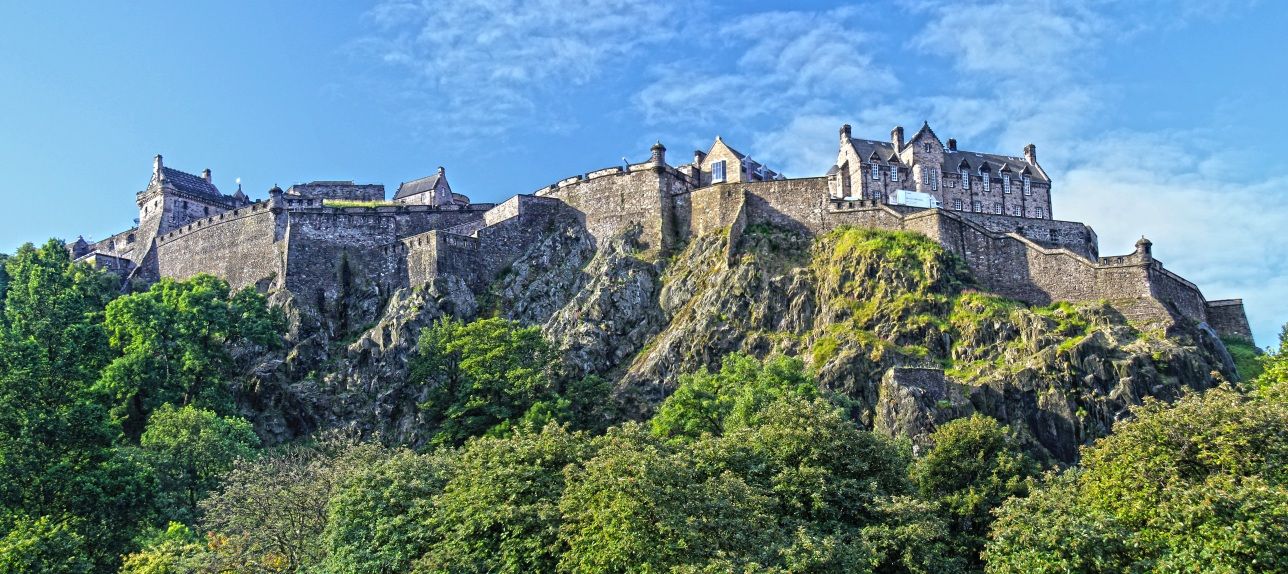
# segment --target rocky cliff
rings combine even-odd
[[[1066,462],[1077,458],[1077,447],[1103,435],[1147,395],[1168,399],[1236,377],[1232,360],[1219,339],[1202,325],[1181,325],[1164,332],[1137,329],[1105,303],[1030,307],[978,291],[964,264],[931,240],[913,234],[844,229],[814,239],[773,227],[748,228],[734,246],[725,232],[699,237],[667,255],[641,249],[638,229],[597,246],[584,230],[572,225],[536,244],[484,293],[472,293],[460,281],[440,280],[422,288],[381,296],[357,279],[331,304],[292,314],[294,349],[260,363],[252,388],[245,389],[246,403],[268,435],[288,436],[323,426],[348,426],[413,444],[425,439],[416,406],[426,389],[405,375],[418,328],[442,316],[498,315],[541,326],[574,372],[609,377],[627,416],[644,417],[674,388],[680,374],[717,365],[731,351],[761,356],[783,353],[805,357],[824,389],[851,398],[851,415],[864,424],[920,442],[937,424],[978,411],[1015,424],[1037,453]],[[290,295],[279,295],[277,302],[294,309]]]

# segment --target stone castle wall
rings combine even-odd
[[[294,196],[302,198],[346,200],[353,201],[383,201],[386,193],[384,185],[376,184],[356,184],[350,181],[317,181],[313,182],[293,185],[285,192],[287,197]]]
[[[1207,303],[1207,312],[1209,319],[1209,323],[1216,331],[1222,335],[1241,339],[1249,342],[1253,341],[1251,329],[1243,305],[1242,299],[1223,300],[1211,301]]]
[[[156,238],[156,263],[159,276],[180,279],[189,278],[200,273],[208,273],[225,279],[235,291],[245,287],[280,288],[285,274],[286,244],[283,240],[285,235],[285,218],[271,211],[266,203],[261,202],[196,221]]]
[[[672,195],[686,192],[690,185],[685,175],[671,168],[644,163],[625,167],[607,168],[571,177],[536,191],[535,196],[559,199],[573,209],[578,219],[598,244],[636,225],[642,228],[640,241],[646,249],[666,250],[676,237],[676,217],[672,207]]]

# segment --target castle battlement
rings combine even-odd
[[[744,228],[763,223],[815,236],[843,226],[913,231],[934,239],[964,260],[984,289],[1034,305],[1062,301],[1108,301],[1132,321],[1152,328],[1186,322],[1206,323],[1225,335],[1251,338],[1241,300],[1206,301],[1197,286],[1169,270],[1152,256],[1152,245],[1142,238],[1134,253],[1101,257],[1095,232],[1083,223],[1054,219],[1050,198],[1052,184],[1030,144],[1022,157],[959,151],[954,139],[944,143],[925,125],[906,142],[901,127],[892,131],[890,142],[857,139],[843,126],[837,163],[822,176],[788,179],[717,138],[708,152],[694,151],[692,163],[670,166],[661,142],[651,147],[649,161],[590,170],[496,204],[477,204],[450,189],[443,167],[433,175],[401,184],[391,204],[383,204],[384,186],[346,181],[317,181],[269,191],[269,200],[251,202],[240,189],[231,197],[216,190],[206,169],[199,177],[163,166],[158,155],[147,190],[138,194],[140,225],[94,244],[81,241],[70,247],[77,257],[145,281],[210,273],[226,278],[234,288],[286,289],[308,304],[327,307],[350,291],[357,276],[383,294],[451,276],[482,292],[511,264],[547,236],[575,226],[596,245],[630,232],[644,249],[661,255],[694,237],[727,232],[729,264],[737,265],[736,248]],[[327,205],[334,200],[372,202],[361,206]]]

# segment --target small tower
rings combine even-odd
[[[279,214],[284,210],[283,191],[276,183],[269,191],[269,208],[272,213]]]
[[[1135,244],[1137,255],[1141,255],[1148,258],[1152,258],[1152,242],[1142,235],[1142,236]]]
[[[665,167],[665,154],[666,148],[661,144],[659,139],[650,149],[651,153],[650,164],[657,168]]]

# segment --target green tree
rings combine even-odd
[[[416,566],[416,572],[552,572],[560,554],[559,533],[561,522],[560,499],[565,483],[564,468],[589,457],[594,447],[586,435],[550,423],[539,432],[517,432],[503,438],[483,437],[468,441],[455,460],[450,477],[435,503],[434,516],[429,523],[436,540]]]
[[[521,327],[517,323],[497,318],[485,319],[464,323],[454,319],[445,318],[422,332],[418,346],[418,353],[411,363],[411,379],[428,385],[428,396],[420,406],[431,428],[437,429],[432,440],[433,444],[460,445],[465,439],[492,431],[495,436],[505,435],[516,425],[538,430],[548,421],[571,422],[580,427],[594,425],[592,418],[597,411],[590,405],[602,404],[607,384],[596,378],[567,380],[561,375],[558,361],[537,327]]]
[[[454,452],[443,451],[433,454],[420,454],[400,449],[387,459],[361,469],[342,481],[329,503],[324,539],[328,550],[324,571],[336,574],[390,574],[408,572],[414,561],[427,552],[438,538],[430,526],[434,517],[434,498],[442,492],[453,467]]]
[[[218,483],[221,476],[231,469],[235,460],[252,456],[260,443],[248,420],[232,417],[221,417],[212,411],[187,405],[179,408],[167,404],[154,411],[140,440],[140,446],[152,464],[160,480],[156,503],[165,518],[192,524],[197,520],[198,502]]]
[[[1274,392],[1240,393],[1225,386],[1181,398],[1170,406],[1151,399],[1135,411],[1136,419],[1118,424],[1114,432],[1084,451],[1081,470],[1066,477],[1048,479],[1031,496],[1032,502],[1014,498],[1001,506],[985,556],[990,572],[1065,572],[1076,562],[1090,571],[1160,571],[1263,572],[1288,570],[1288,396]],[[1114,544],[1082,557],[1051,547],[1064,542],[1030,532],[1036,530],[1060,533],[1070,539],[1069,547],[1086,549],[1102,543],[1106,535],[1120,541],[1129,551],[1119,552]]]
[[[763,363],[752,357],[737,353],[724,356],[720,371],[713,373],[704,368],[695,373],[681,376],[677,389],[660,406],[651,423],[653,432],[658,436],[678,440],[693,440],[705,433],[722,435],[728,428],[754,425],[759,414],[768,404],[781,397],[787,396],[809,399],[819,396],[819,389],[799,358],[779,356],[770,359]]]
[[[226,282],[208,275],[200,275],[185,281],[162,279],[147,291],[118,298],[107,306],[105,324],[112,347],[122,352],[102,373],[99,387],[115,401],[114,415],[120,418],[128,436],[138,437],[149,414],[162,404],[195,405],[225,413],[232,411],[228,383],[237,378],[237,370],[230,351],[233,346],[244,345],[272,348],[281,344],[282,321],[279,313],[269,308],[264,297],[249,288],[232,295]]]
[[[13,528],[0,540],[0,574],[87,574],[94,571],[94,564],[88,557],[86,541],[79,533],[65,522],[45,516],[33,520],[24,518],[17,521]]]
[[[291,572],[318,567],[327,556],[327,547],[322,538],[327,526],[329,501],[349,478],[387,458],[387,450],[377,444],[360,442],[341,434],[327,433],[310,443],[289,445],[265,452],[258,457],[237,459],[218,487],[201,504],[203,529],[214,534],[212,542],[221,562],[228,571],[242,572],[279,571]]]
[[[960,537],[961,551],[977,566],[983,566],[977,557],[983,548],[992,519],[992,511],[1008,498],[1027,495],[1028,479],[1036,475],[1039,469],[1037,464],[1023,452],[1007,429],[992,418],[976,414],[970,417],[954,420],[938,428],[930,437],[933,445],[924,456],[914,462],[910,470],[911,478],[923,499],[935,502],[946,513],[955,534]]]
[[[125,557],[119,574],[196,574],[202,572],[214,572],[209,568],[215,560],[208,548],[188,526],[177,522],[170,522],[166,529],[157,533],[144,543],[142,549]]]
[[[147,510],[137,502],[147,498],[148,479],[144,464],[111,448],[119,433],[92,387],[98,373],[112,356],[102,326],[104,305],[117,293],[118,279],[85,265],[73,262],[61,242],[51,241],[38,248],[28,244],[3,261],[7,285],[4,291],[3,319],[0,323],[0,478],[0,530],[24,516],[70,517],[57,523],[61,529],[75,529],[75,535],[95,542],[85,550],[96,569],[112,569],[128,546]]]
[[[668,445],[651,436],[640,425],[628,424],[599,438],[596,456],[568,470],[568,485],[559,504],[566,521],[562,533],[567,548],[559,562],[559,571],[581,573],[695,571],[716,571],[761,570],[766,560],[772,560],[775,543],[784,534],[779,531],[771,499],[729,471],[709,472],[692,463],[684,445]]]

